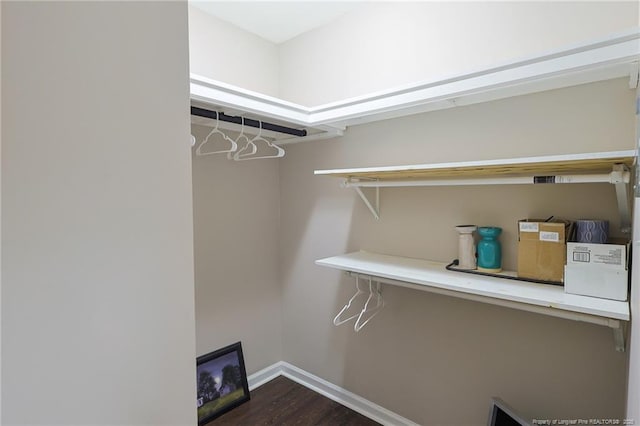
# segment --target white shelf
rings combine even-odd
[[[636,151],[629,150],[480,161],[376,167],[349,169],[315,170],[315,174],[344,178],[343,187],[354,189],[374,216],[379,219],[379,187],[451,185],[465,185],[583,183],[608,182],[615,187],[622,232],[631,232],[629,183],[630,179],[629,168],[636,163]],[[317,260],[316,264],[346,271],[352,274],[375,278],[375,281],[548,315],[607,326],[613,329],[616,350],[623,351],[625,346],[622,321],[630,321],[629,303],[564,293],[563,287],[449,271],[444,263],[361,252]],[[375,199],[369,199],[361,189],[366,187],[375,188]]]
[[[446,264],[419,259],[406,258],[361,251],[317,260],[315,264],[365,276],[375,277],[376,281],[431,292],[529,311],[580,321],[584,321],[619,329],[621,321],[629,321],[630,316],[629,305],[625,302],[564,293],[563,287],[498,278],[481,276],[445,270]]]
[[[563,174],[572,173],[610,173],[614,164],[624,164],[629,167],[634,164],[636,155],[634,150],[600,152],[544,156],[474,161],[374,167],[324,170],[316,170],[313,174],[354,179],[374,179],[379,182],[421,179],[461,178],[472,177],[476,178],[509,176]]]
[[[629,78],[629,87],[635,89],[638,84],[638,62],[640,58],[640,28],[634,28],[627,31],[542,54],[496,65],[487,69],[470,70],[463,74],[441,76],[434,79],[319,106],[308,107],[247,90],[191,73],[190,82],[191,99],[202,103],[251,113],[262,117],[323,130],[330,136],[336,136],[348,126],[485,102],[516,96],[624,77]],[[311,139],[307,137],[290,140],[290,143]]]
[[[567,184],[590,183],[609,183],[614,185],[621,218],[621,231],[629,234],[631,229],[630,202],[628,187],[631,175],[629,169],[636,164],[636,151],[632,150],[599,152],[504,159],[394,166],[322,170],[315,170],[313,174],[344,178],[343,187],[354,189],[377,220],[380,216],[379,207],[379,187],[425,186],[496,185],[507,184]],[[370,200],[360,188],[375,188],[375,200]]]

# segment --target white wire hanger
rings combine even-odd
[[[237,143],[232,139],[224,133],[218,129],[219,123],[219,116],[220,115],[216,114],[216,124],[215,126],[203,141],[196,149],[196,155],[201,156],[222,153],[231,153],[237,151]],[[202,152],[203,146],[209,142],[209,139],[214,135],[218,135],[222,137],[222,142],[228,142],[230,146],[226,149],[222,149],[211,151]],[[210,144],[216,143],[213,140]]]
[[[248,145],[243,149],[237,151],[233,156],[234,160],[239,161],[270,158],[282,158],[285,154],[284,149],[274,144],[261,136],[262,132],[262,121],[259,121],[259,132],[254,138],[250,140]],[[264,153],[258,153],[257,142],[265,142],[268,151]],[[253,149],[249,152],[249,143]]]
[[[349,321],[358,317],[362,313],[360,308],[355,314],[344,319],[341,318],[342,315],[351,308],[352,304],[357,298],[361,296],[366,295],[366,292],[361,289],[359,285],[359,279],[356,275],[356,292],[342,309],[336,316],[333,321],[333,324],[337,326],[345,323]]]
[[[235,141],[238,147],[244,145],[243,147],[238,149],[233,152],[228,152],[227,157],[228,159],[232,159],[237,160],[237,156],[242,152],[249,152],[254,155],[257,150],[256,146],[252,142],[244,133],[245,124],[244,123],[244,117],[241,117],[242,121],[241,127],[241,131]]]
[[[374,291],[371,278],[369,278],[369,297],[366,302],[363,308],[354,325],[354,331],[357,332],[361,330],[373,317],[377,315],[384,306],[384,301],[381,294],[380,287],[381,286],[380,282],[376,282],[377,287]],[[376,301],[376,305],[372,309],[368,308],[370,303],[375,296]]]
[[[378,281],[375,288],[371,277],[369,277],[369,288],[368,297],[361,310],[347,318],[342,318],[342,315],[350,309],[355,302],[353,301],[368,293],[360,288],[358,275],[356,275],[356,292],[333,320],[334,325],[340,325],[352,320],[356,319],[354,326],[354,331],[357,332],[361,330],[373,317],[377,315],[384,306],[384,301],[381,294],[381,285]],[[376,306],[369,307],[373,300]]]

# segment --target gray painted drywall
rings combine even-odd
[[[193,258],[193,230],[189,141],[188,36],[186,2],[2,2],[2,371],[2,424],[94,424],[98,425],[195,424],[195,362]]]
[[[624,79],[351,127],[343,138],[321,143],[292,145],[281,163],[281,271],[283,283],[284,360],[347,389],[422,425],[485,425],[490,396],[500,396],[526,416],[541,419],[624,418],[627,355],[615,351],[609,328],[384,285],[385,308],[358,334],[348,325],[333,327],[332,319],[355,290],[353,281],[336,271],[314,265],[316,259],[362,249],[394,255],[449,261],[457,256],[457,235],[453,226],[470,223],[503,227],[504,267],[516,269],[517,220],[525,217],[608,218],[615,233],[620,233],[614,189],[607,185],[396,188],[381,189],[381,219],[376,221],[354,192],[340,188],[338,179],[313,175],[314,169],[474,160],[628,149],[633,149],[633,92]]]

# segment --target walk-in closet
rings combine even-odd
[[[1,423],[9,425],[126,425],[311,424],[458,426],[516,424],[637,424],[640,420],[640,364],[637,181],[640,38],[638,1],[209,2],[180,0],[133,2],[1,1],[0,5],[1,69]]]
[[[505,13],[506,4],[444,5],[428,4],[381,5],[351,11],[337,21],[278,45],[280,88],[274,89],[238,75],[219,83],[211,63],[196,54],[207,51],[206,37],[235,34],[253,41],[257,50],[264,41],[212,17],[204,7],[190,9],[191,33],[198,50],[192,50],[192,106],[229,115],[227,134],[244,143],[236,149],[249,151],[248,140],[265,136],[262,120],[306,132],[296,136],[272,131],[267,138],[286,152],[282,158],[242,162],[237,153],[202,155],[200,145],[221,121],[192,114],[194,190],[197,349],[200,354],[237,339],[243,342],[249,377],[264,378],[265,372],[288,375],[312,387],[324,380],[341,390],[327,392],[336,400],[344,390],[366,400],[351,406],[384,424],[479,424],[485,421],[491,396],[499,396],[530,419],[614,418],[627,410],[627,380],[629,369],[629,302],[566,294],[565,287],[448,272],[445,267],[458,257],[458,224],[501,227],[502,270],[518,271],[519,219],[552,217],[575,220],[591,217],[609,221],[611,238],[630,239],[632,223],[632,179],[636,155],[636,30],[570,41],[526,40],[527,29],[521,28],[522,45],[517,51],[506,45],[479,47],[456,31],[440,27],[439,46],[435,46],[428,29],[385,29],[382,22],[394,18],[417,24],[409,15],[442,14],[443,20],[465,9],[487,17]],[[421,39],[409,42],[426,50],[411,55],[375,44],[381,56],[370,55],[367,48],[384,37],[400,40],[409,33]],[[409,72],[387,64],[410,58],[429,77],[416,84]],[[507,6],[515,13],[567,13],[560,4],[546,4],[547,12],[523,4]],[[485,38],[490,31],[477,25],[467,31]],[[623,20],[622,3],[608,11]],[[557,176],[556,183],[541,184],[541,176]],[[341,37],[358,33],[362,43]],[[581,14],[589,15],[589,5],[580,4]],[[230,302],[211,310],[220,298]],[[490,60],[477,51],[494,52]],[[234,327],[217,327],[223,319]],[[211,30],[214,20],[224,28]]]

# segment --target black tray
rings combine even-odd
[[[505,274],[495,273],[482,272],[477,270],[471,270],[454,268],[459,264],[459,259],[454,259],[451,263],[446,266],[446,270],[452,271],[472,274],[477,275],[493,277],[513,280],[520,281],[551,285],[558,286],[564,286],[563,282],[533,279],[517,277],[510,275]]]

